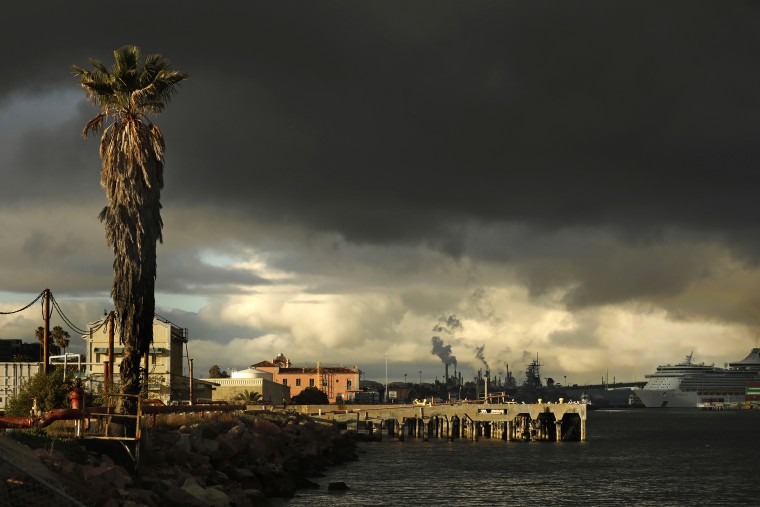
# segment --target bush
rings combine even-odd
[[[28,416],[33,406],[33,399],[37,398],[37,406],[43,413],[56,408],[64,408],[68,406],[68,398],[69,386],[63,377],[63,367],[58,366],[46,375],[41,371],[22,384],[17,395],[9,398],[5,415],[13,417],[21,417]]]
[[[295,404],[307,405],[312,404],[329,404],[329,400],[326,393],[316,387],[308,387],[300,393],[292,398],[292,402]]]

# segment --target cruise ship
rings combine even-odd
[[[745,359],[730,363],[727,368],[724,368],[692,362],[693,353],[688,355],[685,361],[674,365],[662,365],[657,367],[655,373],[645,375],[649,382],[635,393],[646,407],[696,407],[700,404],[719,403],[731,404],[745,401],[745,390],[748,382],[760,380],[760,348],[754,348]]]

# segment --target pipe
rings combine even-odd
[[[0,428],[19,428],[44,427],[48,426],[54,422],[60,420],[81,420],[84,415],[83,411],[78,409],[55,409],[45,413],[40,418],[22,417],[0,417]]]

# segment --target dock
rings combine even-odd
[[[586,405],[579,403],[544,403],[526,404],[506,403],[502,404],[463,403],[457,404],[423,405],[370,405],[340,406],[336,409],[332,406],[302,406],[296,409],[326,422],[334,422],[348,429],[364,432],[378,440],[385,436],[403,441],[407,438],[420,438],[424,440],[434,438],[452,441],[459,439],[477,440],[483,438],[501,439],[508,441],[532,441],[553,442],[586,441]]]

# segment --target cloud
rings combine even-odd
[[[538,352],[548,372],[595,379],[606,366],[618,367],[620,376],[644,375],[671,351],[695,347],[708,358],[736,359],[757,343],[758,244],[758,124],[757,13],[740,3],[711,8],[700,5],[477,3],[304,5],[275,4],[153,5],[137,36],[131,19],[111,15],[108,30],[93,39],[85,28],[101,25],[104,13],[84,6],[42,3],[9,5],[0,39],[10,48],[24,40],[24,51],[8,51],[0,91],[0,231],[0,291],[8,308],[17,308],[48,286],[64,301],[77,301],[80,322],[99,316],[111,287],[111,255],[96,217],[104,203],[96,139],[81,140],[81,128],[96,112],[86,101],[69,69],[94,57],[108,62],[112,50],[128,42],[164,55],[190,76],[158,122],[167,139],[166,186],[162,194],[165,242],[159,246],[157,290],[162,311],[191,331],[200,363],[241,367],[283,352],[298,361],[360,363],[372,375],[383,372],[386,352],[398,374],[440,370],[440,361],[431,352],[431,327],[441,316],[456,315],[465,331],[444,343],[469,375],[485,361],[496,369],[508,362],[516,372]],[[15,338],[35,319],[25,315],[0,319],[0,336]],[[29,25],[46,37],[29,37]]]

